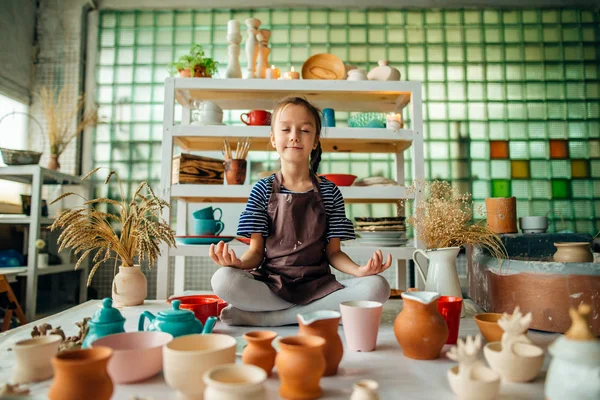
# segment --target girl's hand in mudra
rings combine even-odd
[[[229,249],[227,244],[222,241],[220,241],[217,245],[211,244],[209,251],[209,255],[212,260],[217,264],[221,266],[226,266],[238,268],[241,268],[242,264],[242,260],[237,257],[233,249]]]
[[[385,263],[383,263],[383,255],[381,250],[377,250],[369,260],[366,265],[361,266],[358,270],[359,272],[358,276],[361,277],[378,274],[384,271],[390,267],[392,263],[392,258],[391,254],[388,254],[387,259]]]

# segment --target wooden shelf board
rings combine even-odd
[[[412,145],[413,130],[392,130],[377,128],[349,128],[345,127],[337,128],[333,127],[322,129],[321,143],[324,152],[386,153],[394,153],[408,149]],[[251,151],[274,151],[269,138],[270,126],[213,126],[179,125],[174,127],[174,143],[185,151],[218,151],[222,149],[224,137],[231,139],[232,150],[235,151],[236,138],[250,137],[252,141]]]
[[[31,223],[32,217],[22,214],[13,214],[15,215],[7,214],[0,214],[0,224],[24,225]],[[50,225],[54,222],[55,218],[44,217],[40,217],[40,224],[45,225]]]
[[[43,182],[43,184],[51,185],[64,184],[81,184],[81,177],[67,174],[57,171],[47,169],[38,165],[23,165],[21,166],[12,166],[0,167],[0,179],[23,183],[27,183],[31,184],[33,179],[33,175],[36,170],[40,170]]]

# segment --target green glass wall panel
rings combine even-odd
[[[270,61],[283,70],[293,66],[299,69],[308,56],[322,52],[336,53],[343,61],[368,70],[375,66],[379,59],[387,59],[402,72],[402,80],[418,80],[423,82],[426,177],[450,180],[457,186],[471,191],[478,205],[487,196],[516,195],[520,212],[551,216],[551,229],[574,229],[594,233],[600,229],[600,144],[599,11],[571,9],[501,10],[407,10],[279,9],[154,11],[101,11],[96,75],[98,104],[107,122],[95,129],[93,165],[111,167],[120,173],[128,191],[143,178],[156,185],[160,177],[160,148],[162,135],[163,83],[167,74],[165,66],[195,43],[203,44],[208,54],[221,63],[221,71],[225,70],[227,62],[226,24],[229,19],[260,18],[263,27],[272,30]],[[394,177],[393,156],[377,154],[333,154],[323,156],[321,171]],[[252,182],[257,181],[259,171],[277,168],[276,154],[268,152],[252,153]],[[392,205],[354,205],[347,207],[350,215],[388,215],[394,212]],[[242,110],[226,112],[226,122],[237,124]],[[338,112],[337,126],[344,126],[350,114]],[[497,154],[494,143],[507,142],[506,153]],[[411,179],[412,170],[407,151],[406,178]],[[114,196],[116,187],[112,187],[102,193]],[[410,126],[410,114],[405,110],[405,118]]]

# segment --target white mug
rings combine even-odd
[[[223,114],[217,112],[203,110],[193,114],[193,120],[203,124],[221,124],[223,119]]]
[[[204,101],[196,100],[192,103],[196,109],[200,111],[211,111],[216,112],[221,114],[224,112],[223,111],[218,105],[213,102],[209,101]]]

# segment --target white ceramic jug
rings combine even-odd
[[[413,260],[418,271],[425,284],[425,291],[437,292],[444,296],[453,296],[463,298],[456,266],[456,259],[461,247],[449,247],[447,248],[433,249],[425,251],[418,249],[413,253]],[[423,255],[429,262],[427,277],[425,277],[424,269],[417,259],[417,254]],[[461,316],[464,317],[464,301]]]

